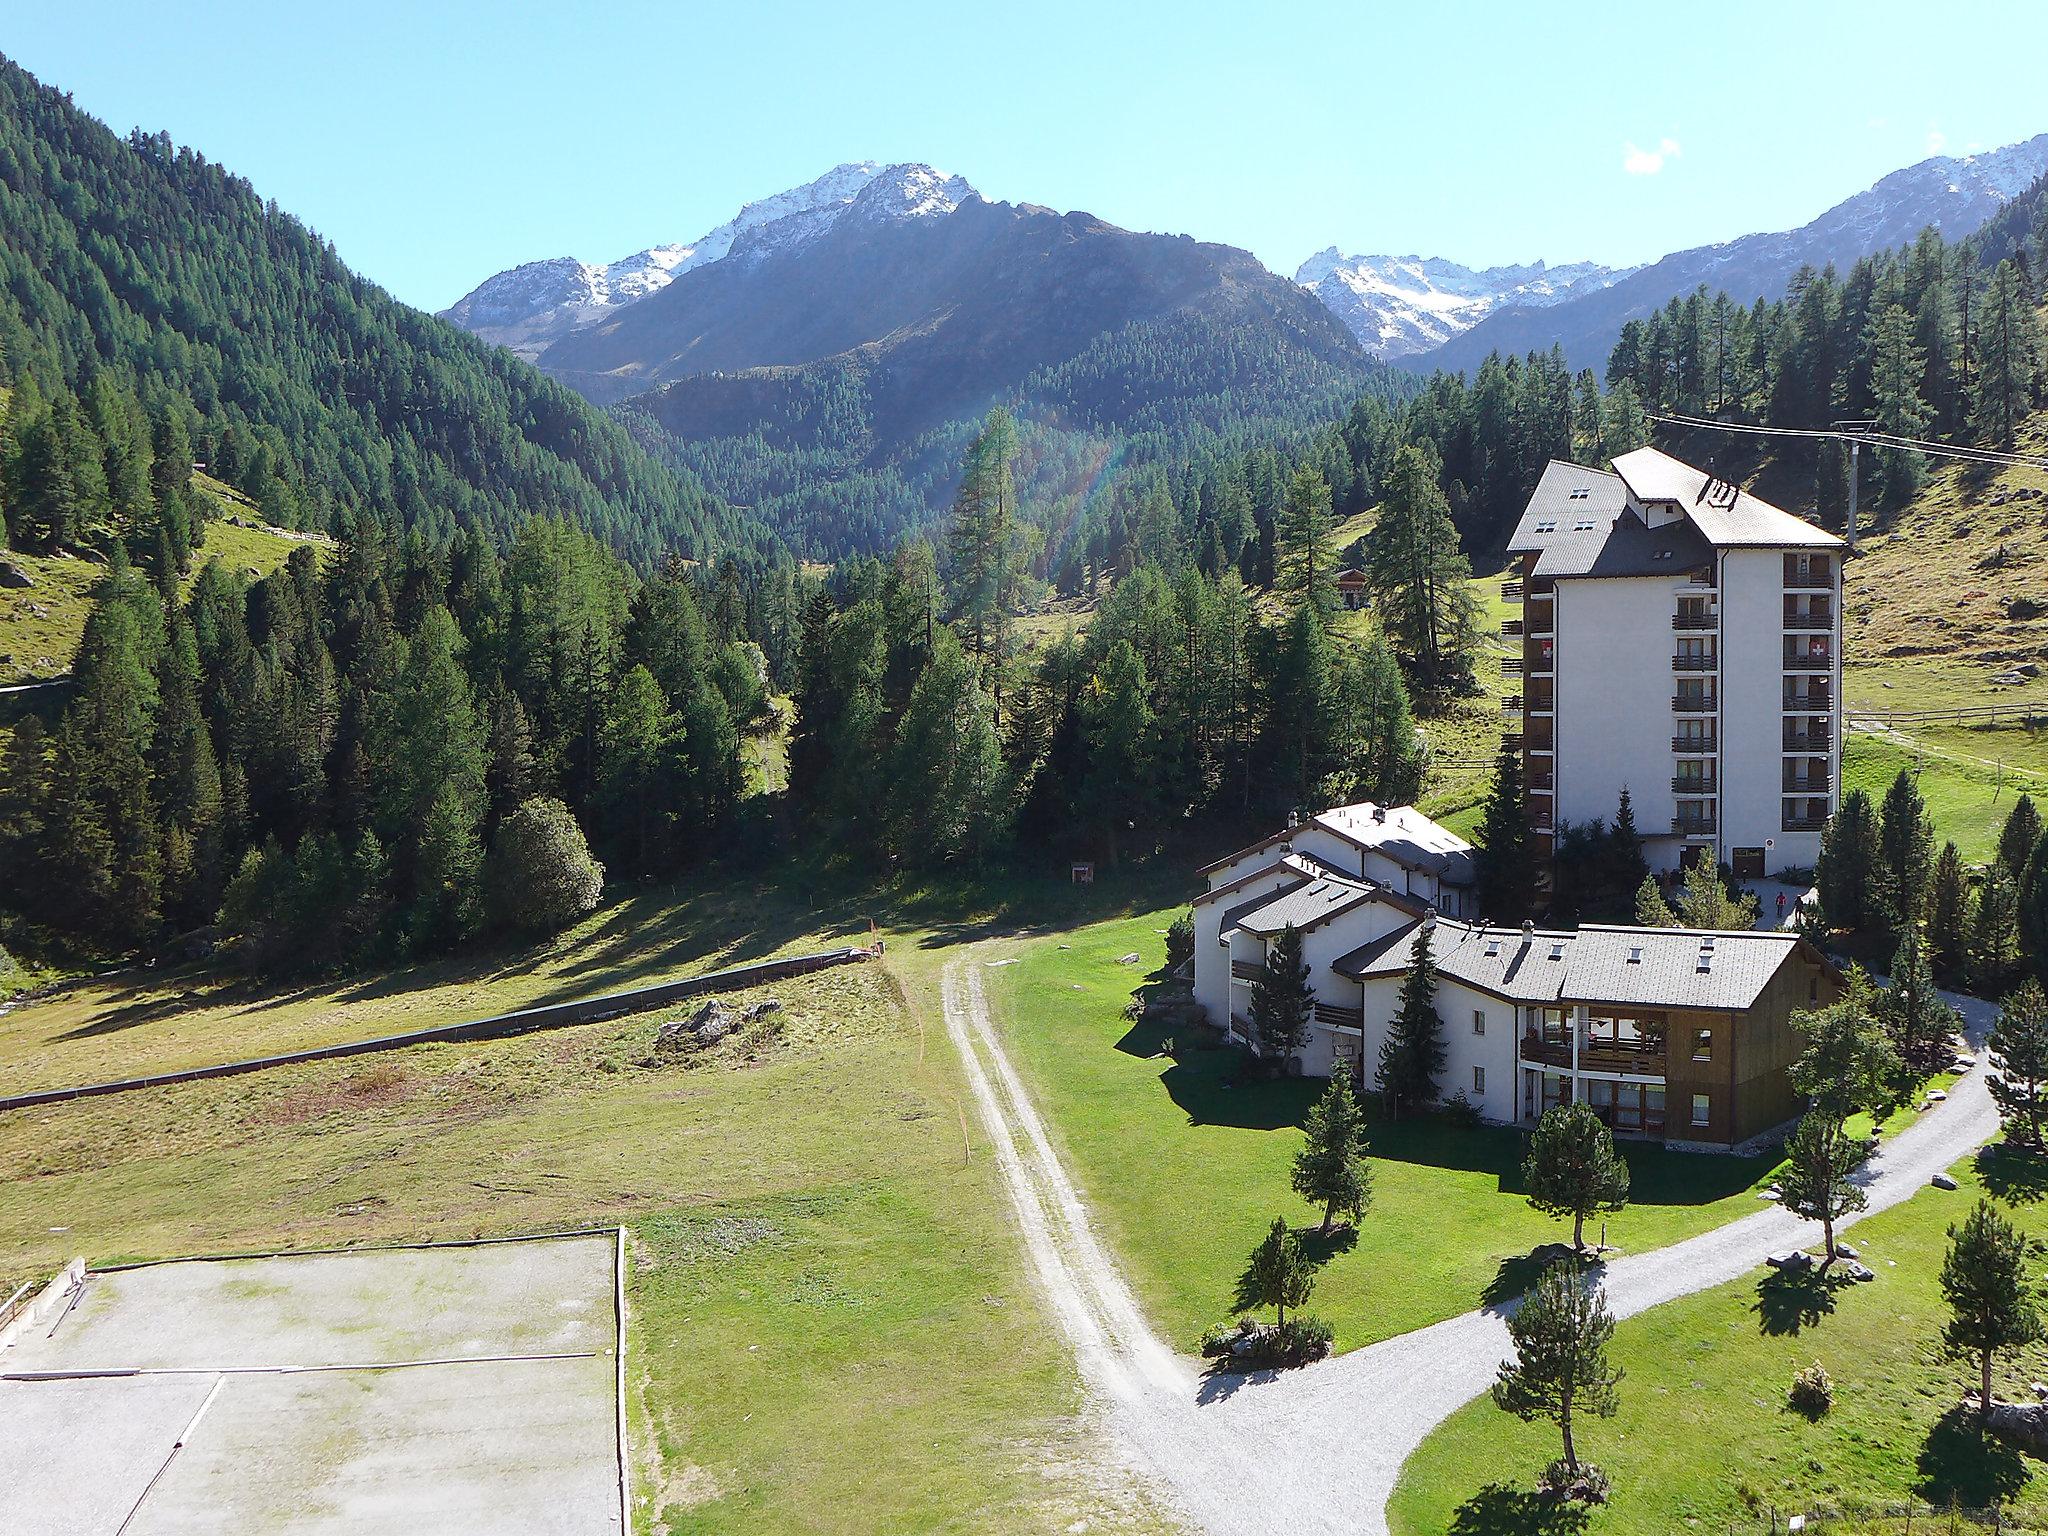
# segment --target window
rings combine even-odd
[[[1541,534],[1554,532],[1556,527],[1555,519],[1544,519],[1538,521],[1534,526],[1534,532]]]
[[[1482,1036],[1486,1033],[1486,1018],[1484,1012],[1476,1009],[1473,1014],[1473,1035]]]
[[[1697,1093],[1692,1096],[1692,1112],[1691,1125],[1696,1128],[1704,1128],[1710,1126],[1711,1116],[1710,1095],[1706,1093]]]
[[[1486,1086],[1484,1067],[1475,1065],[1473,1069],[1473,1088],[1475,1093],[1484,1094]]]
[[[1712,1058],[1713,1036],[1711,1029],[1701,1029],[1696,1032],[1693,1047],[1692,1060],[1696,1062],[1710,1062]]]
[[[1809,1002],[1818,1002],[1818,976],[1816,974],[1809,977]]]

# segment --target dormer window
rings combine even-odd
[[[1539,533],[1551,533],[1556,530],[1556,519],[1540,519],[1534,526],[1534,532]]]
[[[1592,531],[1596,526],[1595,520],[1591,518],[1581,518],[1574,523],[1574,531]]]

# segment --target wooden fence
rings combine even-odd
[[[597,997],[525,1009],[474,1020],[291,1052],[138,1077],[0,1097],[0,1111],[259,1071],[277,1067],[405,1048],[419,1044],[489,1040],[602,1020],[646,1010],[719,989],[745,987],[870,958],[880,951],[856,945],[821,952],[761,961]]]

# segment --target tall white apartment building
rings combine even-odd
[[[1547,467],[1508,545],[1517,566],[1502,583],[1503,596],[1523,610],[1502,627],[1522,655],[1508,659],[1510,740],[1522,748],[1533,826],[1546,853],[1559,825],[1611,818],[1626,787],[1652,869],[1671,870],[1702,856],[1731,865],[1739,879],[1812,866],[1839,791],[1842,539],[1656,449],[1646,447],[1614,459],[1611,473],[1555,460]]]

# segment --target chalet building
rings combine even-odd
[[[1666,872],[1709,856],[1747,880],[1813,865],[1839,790],[1842,539],[1651,447],[1615,458],[1611,473],[1553,460],[1540,480],[1508,545],[1517,563],[1501,590],[1523,613],[1503,623],[1503,635],[1522,649],[1502,665],[1514,691],[1505,700],[1511,743],[1521,747],[1533,826],[1546,853],[1558,825],[1612,818],[1625,786],[1653,868]]]
[[[1471,845],[1411,807],[1383,807],[1369,801],[1291,819],[1290,826],[1197,872],[1214,887],[1272,863],[1278,855],[1297,851],[1333,873],[1363,878],[1416,904],[1453,916],[1476,915],[1476,872]]]
[[[1363,571],[1353,566],[1338,570],[1334,578],[1338,598],[1345,609],[1354,611],[1364,608],[1368,602],[1367,577]]]
[[[1839,997],[1842,978],[1815,948],[1791,932],[1729,932],[1588,925],[1574,931],[1503,928],[1449,916],[1369,869],[1327,862],[1323,854],[1351,846],[1323,829],[1326,812],[1209,868],[1210,889],[1194,901],[1196,999],[1216,1026],[1256,1050],[1249,1021],[1251,990],[1275,940],[1291,925],[1299,935],[1315,998],[1310,1033],[1294,1064],[1311,1076],[1347,1071],[1369,1084],[1418,939],[1426,943],[1439,971],[1437,1002],[1448,1059],[1437,1084],[1444,1098],[1460,1092],[1488,1122],[1531,1125],[1552,1104],[1588,1101],[1617,1133],[1725,1151],[1781,1126],[1799,1111],[1787,1074],[1800,1046],[1789,1015]],[[1431,825],[1410,807],[1385,811],[1388,823]]]

